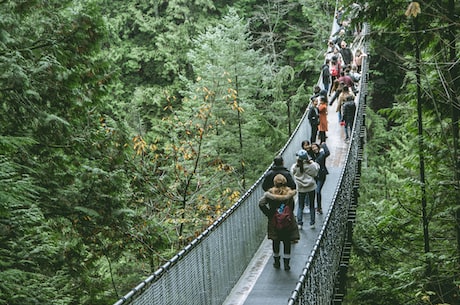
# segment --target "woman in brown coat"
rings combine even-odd
[[[293,241],[298,241],[300,238],[299,232],[293,211],[294,211],[294,198],[297,192],[288,187],[286,178],[281,174],[277,174],[273,180],[275,186],[266,191],[259,201],[259,207],[263,213],[267,216],[268,220],[267,225],[267,231],[268,239],[272,239],[272,246],[274,261],[273,267],[280,268],[280,245],[283,241],[284,258],[283,256],[284,268],[286,270],[290,270],[289,261],[290,263],[291,243]],[[281,208],[285,208],[288,212],[288,217],[289,221],[286,227],[282,228],[277,228],[275,213]]]
[[[328,131],[327,110],[327,105],[328,105],[327,101],[327,97],[321,96],[319,98],[319,104],[318,108],[319,116],[319,123],[318,127],[319,133],[320,143],[326,142],[326,132]]]

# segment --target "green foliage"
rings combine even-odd
[[[254,34],[254,44],[266,54],[274,72],[280,71],[283,67],[288,66],[294,70],[295,78],[283,87],[282,100],[288,100],[301,85],[308,84],[309,87],[317,82],[321,66],[324,60],[323,51],[318,47],[326,44],[330,34],[330,25],[335,3],[323,2],[280,0],[274,0],[266,2],[259,3],[256,10],[251,11],[251,30]]]
[[[191,99],[195,99],[199,89],[203,88],[212,100],[211,109],[212,116],[211,123],[215,129],[215,136],[207,141],[213,148],[218,151],[221,157],[238,170],[242,166],[235,162],[245,162],[246,156],[251,156],[253,150],[264,150],[263,146],[255,147],[249,144],[260,135],[245,131],[246,124],[252,125],[264,120],[264,113],[271,111],[263,101],[264,97],[270,94],[271,81],[265,77],[272,74],[265,58],[260,52],[251,48],[248,26],[237,14],[234,10],[230,10],[228,14],[223,18],[222,23],[213,28],[209,28],[194,41],[196,47],[188,53],[190,62],[198,81],[188,85],[189,91],[183,94]],[[259,176],[261,168],[256,166],[250,176],[252,182]],[[198,93],[197,101],[203,100]],[[240,154],[239,159],[233,156]]]
[[[41,211],[35,203],[41,190],[30,174],[31,170],[25,168],[14,162],[5,155],[0,157],[0,240],[1,247],[0,252],[0,292],[2,296],[0,304],[29,304],[33,303],[66,304],[72,301],[70,284],[64,284],[70,282],[69,275],[64,272],[55,272],[56,264],[62,267],[63,263],[62,253],[63,249],[58,241],[58,237],[49,225]],[[0,142],[4,152],[10,155],[15,148],[24,150],[34,142],[26,139],[1,137]]]
[[[354,253],[351,263],[351,274],[352,282],[348,297],[350,303],[387,304],[418,304],[418,300],[414,297],[417,292],[436,291],[431,300],[443,299],[445,303],[454,304],[454,284],[452,280],[458,277],[457,256],[454,244],[456,234],[454,224],[455,194],[448,180],[452,179],[452,170],[449,158],[445,158],[447,151],[438,147],[435,154],[426,156],[427,193],[429,200],[429,210],[431,253],[423,253],[424,243],[420,222],[420,184],[418,180],[418,159],[414,154],[417,150],[417,138],[410,135],[416,131],[406,130],[414,116],[407,106],[395,109],[400,127],[385,131],[385,120],[369,111],[368,116],[368,126],[372,136],[366,146],[367,154],[367,166],[363,169],[358,214],[359,221],[356,226],[354,236]],[[425,265],[428,260],[433,267],[430,275],[426,274]],[[441,134],[442,130],[432,124],[431,132]]]
[[[5,254],[12,258],[5,259],[5,283],[16,289],[19,282],[10,282],[12,269],[28,271],[17,278],[22,280],[22,295],[16,300],[18,290],[12,290],[7,294],[7,304],[42,303],[65,302],[90,303],[94,304],[100,292],[90,294],[89,299],[81,302],[77,300],[94,286],[95,282],[86,280],[92,276],[95,259],[105,249],[99,245],[109,238],[113,238],[114,256],[124,231],[121,227],[126,219],[114,214],[128,199],[120,187],[127,183],[125,172],[119,168],[125,161],[123,131],[106,124],[102,114],[104,110],[100,99],[107,81],[106,70],[110,65],[96,56],[104,37],[103,23],[97,5],[91,2],[55,1],[35,1],[23,6],[14,5],[9,1],[0,7],[3,34],[0,64],[1,70],[12,72],[3,74],[0,84],[2,99],[2,133],[10,137],[2,139],[2,146],[21,142],[12,139],[24,139],[24,143],[16,151],[6,150],[7,155],[3,164],[8,194],[2,208],[2,222],[5,226]],[[34,301],[37,295],[43,296],[43,300]],[[68,238],[73,239],[72,243],[63,242]],[[26,285],[29,278],[32,285]],[[63,290],[57,294],[53,290]],[[14,185],[9,181],[18,181]]]
[[[372,53],[372,73],[375,77],[371,104],[387,122],[377,129],[374,123],[379,122],[373,115],[370,127],[369,163],[362,180],[363,193],[360,200],[368,204],[361,208],[362,217],[370,220],[366,224],[358,225],[356,247],[357,252],[353,262],[353,292],[350,296],[350,303],[386,304],[387,298],[373,288],[382,285],[367,270],[384,270],[384,274],[397,290],[388,292],[393,303],[418,304],[422,303],[439,304],[458,304],[459,221],[458,198],[458,136],[458,82],[452,74],[458,74],[458,64],[452,64],[452,59],[459,57],[454,41],[459,39],[458,32],[453,28],[458,24],[451,17],[456,6],[454,2],[448,1],[405,2],[401,1],[370,1],[363,12],[371,23]],[[425,194],[427,201],[427,213],[423,220],[421,199]],[[420,99],[422,114],[421,119],[415,115],[417,111],[416,97]],[[419,123],[423,123],[423,136],[418,137]],[[424,233],[420,224],[421,220],[428,225]],[[423,170],[426,183],[422,185],[420,175]],[[377,156],[374,152],[385,153],[385,158]],[[416,69],[421,71],[418,79]],[[420,48],[420,55],[414,52]],[[376,218],[369,215],[382,215]]]
[[[447,92],[458,92],[458,86],[451,79],[452,70],[448,71],[442,68],[453,51],[441,41],[447,41],[450,32],[444,30],[448,14],[441,2],[430,2],[420,3],[422,13],[406,17],[407,3],[399,1],[381,2],[370,2],[365,13],[371,22],[372,53],[371,65],[374,83],[371,104],[372,108],[379,109],[379,115],[369,113],[368,128],[369,142],[366,146],[368,162],[363,171],[360,196],[359,219],[354,236],[354,254],[351,261],[351,283],[346,303],[388,304],[458,304],[459,257],[458,250],[458,177],[456,173],[458,153],[458,124],[450,118],[455,101]],[[421,192],[419,150],[424,159],[425,186],[427,203],[428,236],[426,240],[421,224]],[[422,142],[419,142],[415,100],[417,88],[421,88],[423,131]],[[421,50],[421,61],[418,65],[414,51],[416,42]],[[417,83],[415,71],[416,66],[421,70],[421,83]],[[413,32],[416,23],[421,32]]]
[[[289,126],[296,124],[301,111],[294,109],[295,117],[288,117],[288,107],[300,108],[307,94],[302,88],[318,75],[317,39],[324,39],[314,27],[328,24],[319,14],[306,26],[303,19],[317,8],[329,13],[331,8],[326,4],[316,7],[302,2],[303,12],[296,1],[273,1],[284,13],[278,16],[265,2],[255,1],[146,1],[67,0],[39,1],[3,1],[0,5],[0,174],[0,304],[107,304],[116,300],[138,283],[141,278],[151,273],[217,218],[259,177],[288,136]],[[270,9],[270,22],[262,21],[256,7]],[[274,34],[267,49],[261,39]],[[261,35],[272,24],[280,25]]]

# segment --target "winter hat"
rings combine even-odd
[[[304,160],[309,160],[310,158],[306,150],[302,149],[298,151],[297,154],[296,154],[299,159]]]
[[[275,187],[277,187],[282,186],[287,184],[287,180],[282,174],[278,174],[274,177],[273,182]]]

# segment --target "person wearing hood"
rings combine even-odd
[[[297,222],[300,230],[302,228],[303,222],[303,211],[306,204],[308,204],[310,211],[310,226],[314,227],[315,221],[315,208],[314,210],[316,183],[315,178],[317,175],[320,168],[319,164],[313,161],[306,150],[302,149],[297,152],[297,161],[291,166],[291,173],[295,180],[297,185],[298,196],[297,217]]]
[[[274,186],[267,191],[259,200],[259,208],[267,217],[267,237],[272,240],[272,248],[274,260],[274,268],[279,269],[281,256],[280,252],[281,242],[283,243],[283,261],[285,270],[290,270],[291,243],[299,240],[300,236],[294,214],[294,200],[296,193],[296,191],[287,186],[287,180],[283,174],[277,174],[273,179]],[[289,225],[281,229],[276,227],[275,220],[275,214],[280,208],[285,209],[290,212],[288,213],[289,221]]]

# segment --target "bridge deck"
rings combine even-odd
[[[331,204],[343,166],[348,146],[344,141],[344,129],[338,123],[337,113],[335,112],[336,102],[328,108],[328,121],[327,144],[331,154],[327,159],[327,166],[330,174],[328,175],[322,191],[323,199],[323,215],[316,215],[316,224],[313,230],[308,225],[309,214],[304,215],[308,221],[301,231],[301,238],[299,243],[293,245],[291,252],[291,271],[285,271],[281,264],[281,269],[274,269],[272,265],[273,261],[272,257],[271,240],[265,239],[244,273],[224,303],[224,305],[258,305],[287,304],[290,296],[308,259],[317,239],[328,210]]]

